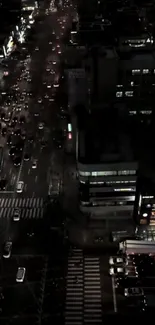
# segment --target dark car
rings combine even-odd
[[[29,161],[30,160],[30,156],[27,152],[24,156],[24,161]]]
[[[24,147],[24,141],[22,140],[19,142],[17,142],[15,148],[17,152],[20,151],[22,151]]]
[[[21,136],[21,129],[16,129],[14,132],[15,135],[17,136]]]
[[[16,117],[13,117],[12,121],[13,123],[17,123],[18,121],[18,117],[14,116]]]
[[[16,124],[16,123],[12,121],[12,122],[9,123],[9,126],[12,128],[14,128]]]
[[[21,165],[22,159],[20,156],[16,156],[13,161],[14,165],[14,166],[19,167]]]
[[[26,121],[25,116],[21,116],[19,120],[20,125],[21,124],[24,124]]]
[[[12,144],[12,136],[10,134],[7,139],[7,144],[10,145]]]
[[[5,115],[5,113],[1,113],[0,117],[2,121],[3,119],[4,121]]]
[[[1,131],[3,137],[4,136],[7,134],[7,128],[5,127],[3,127]]]
[[[0,189],[1,191],[6,189],[6,185],[7,183],[6,179],[1,179],[0,182]]]
[[[28,135],[28,142],[33,143],[34,139],[34,137],[30,135],[29,137]]]
[[[15,147],[12,147],[9,151],[9,155],[12,156],[14,156],[16,152],[16,151]]]
[[[21,134],[21,139],[24,140],[25,140],[26,136],[26,132],[23,131]]]

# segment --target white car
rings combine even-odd
[[[34,159],[32,163],[32,169],[36,169],[37,167],[37,160]]]
[[[4,245],[3,256],[5,258],[9,258],[11,256],[12,246],[12,242],[11,241],[7,241]]]
[[[21,210],[18,208],[17,207],[14,211],[13,217],[13,221],[19,221],[20,220]]]
[[[17,194],[18,193],[22,193],[23,191],[24,186],[24,182],[23,181],[19,181],[17,184],[16,189]]]
[[[16,282],[23,282],[24,280],[25,275],[26,271],[27,270],[23,267],[18,267],[18,270],[16,276]]]
[[[125,262],[124,258],[120,257],[116,257],[118,256],[114,257],[110,256],[109,260],[109,264],[112,265],[119,264],[123,264]]]
[[[112,277],[112,275],[123,276],[124,274],[124,268],[122,267],[112,267],[109,269],[109,273]]]
[[[39,123],[38,126],[38,127],[41,131],[44,127],[44,123]]]
[[[53,86],[54,88],[58,88],[59,87],[59,83],[54,83]]]
[[[42,98],[38,98],[38,103],[42,103]]]

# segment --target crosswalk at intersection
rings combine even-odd
[[[44,202],[43,198],[0,198],[0,218],[3,218],[7,219],[12,218],[14,213],[15,209],[19,208],[20,210],[20,218],[23,219],[42,219],[43,217],[43,208]]]
[[[88,324],[97,325],[102,323],[102,301],[101,294],[100,271],[100,257],[86,256],[84,255],[83,250],[75,248],[70,252],[68,260],[67,282],[66,289],[66,294],[65,317],[65,325],[79,325]]]

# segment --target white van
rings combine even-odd
[[[23,267],[18,267],[18,269],[16,277],[16,282],[23,282],[24,280],[26,269]]]
[[[16,189],[17,194],[18,193],[22,193],[23,191],[24,186],[24,182],[23,181],[19,181],[17,184]]]

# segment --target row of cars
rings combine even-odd
[[[152,256],[145,254],[135,254],[133,255],[124,256],[120,255],[116,256],[111,256],[109,259],[109,275],[113,277],[114,281],[115,288],[117,292],[123,295],[126,300],[127,306],[139,312],[144,312],[148,311],[148,297],[146,297],[145,292],[146,284],[145,280],[148,278],[149,280],[155,278],[155,260],[154,256]],[[148,287],[148,282],[147,285]]]

